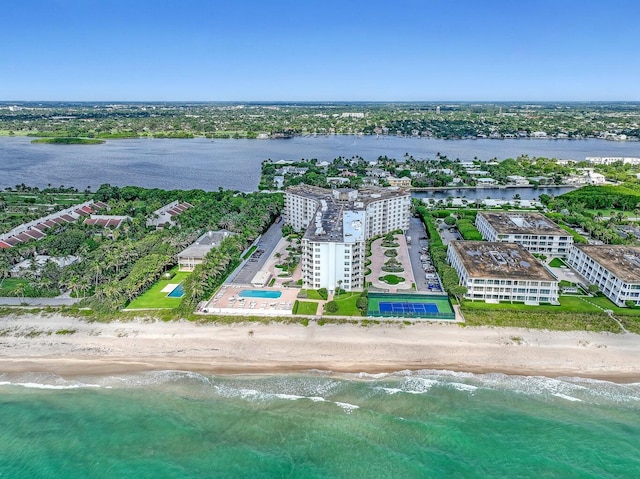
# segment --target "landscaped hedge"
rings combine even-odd
[[[464,218],[466,219],[460,219],[457,224],[457,228],[464,240],[475,241],[480,241],[483,239],[481,235],[471,220]]]
[[[569,227],[559,222],[558,226],[566,231],[571,234],[574,243],[581,244],[588,244],[588,240],[579,234]]]

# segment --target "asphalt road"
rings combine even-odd
[[[226,282],[228,284],[250,284],[255,275],[260,271],[275,248],[282,237],[282,228],[284,221],[282,220],[278,223],[274,223],[261,237],[256,250],[248,260],[244,264],[240,265],[238,270],[231,274]]]

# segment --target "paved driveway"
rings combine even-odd
[[[426,237],[426,232],[421,219],[412,217],[410,220],[410,225],[408,234],[411,238],[411,243],[408,247],[409,255],[417,290],[420,291],[429,291],[428,287],[428,283],[425,278],[425,274],[423,270],[420,258],[421,254],[421,243],[425,245],[429,243],[419,239]]]
[[[263,267],[282,237],[282,227],[284,222],[283,220],[278,223],[274,223],[261,237],[256,250],[249,259],[230,275],[226,282],[228,284],[250,284],[254,277]]]

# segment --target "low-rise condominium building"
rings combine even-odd
[[[548,256],[566,256],[569,252],[573,243],[573,239],[571,235],[545,216],[539,213],[489,212],[478,212],[476,219],[476,227],[484,239],[491,242],[511,242],[519,244],[531,252]]]
[[[447,257],[449,262],[459,275],[461,285],[466,286],[468,290],[464,297],[473,300],[483,300],[489,302],[510,301],[536,305],[542,303],[558,304],[558,280],[528,251],[519,244],[513,243],[472,241],[452,241],[448,246]]]
[[[568,263],[572,267],[591,284],[597,285],[602,293],[618,306],[625,306],[627,301],[633,301],[636,305],[640,305],[640,247],[636,246],[616,245],[581,245],[574,245],[568,257]]]

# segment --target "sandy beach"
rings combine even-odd
[[[186,370],[224,374],[245,373],[293,372],[314,369],[338,372],[386,372],[410,369],[442,369],[471,372],[500,372],[508,374],[588,377],[621,382],[640,381],[640,336],[579,332],[556,332],[510,328],[462,327],[455,324],[417,324],[412,326],[389,324],[366,327],[350,325],[301,325],[240,323],[231,325],[195,324],[184,322],[130,322],[90,323],[53,314],[8,316],[0,319],[0,373],[50,372],[65,376],[121,373],[152,370]]]

